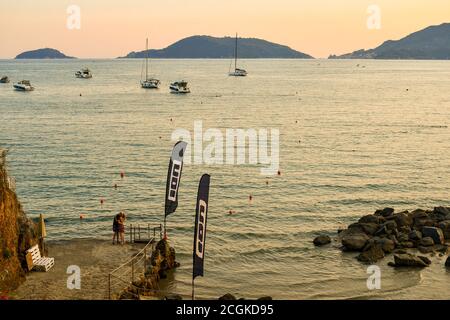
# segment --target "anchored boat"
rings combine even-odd
[[[235,59],[234,70],[233,72],[229,72],[229,76],[247,76],[247,71],[243,69],[237,68],[238,50],[238,34],[236,32],[235,44],[235,48],[234,57]]]
[[[75,73],[75,77],[85,79],[92,78],[92,72],[87,68],[83,68]]]
[[[0,78],[0,83],[9,83],[10,81],[10,79],[6,76],[4,76]]]
[[[188,86],[187,87],[187,82],[182,80],[183,81],[177,81],[170,84],[170,87],[171,93],[183,94],[190,93],[190,90]]]
[[[142,71],[141,74],[141,87],[147,89],[157,89],[159,86],[160,82],[158,79],[154,78],[149,78],[148,75],[148,37],[146,40],[146,53],[145,64],[146,68],[145,75],[145,80],[142,80]]]
[[[30,91],[34,90],[34,88],[31,84],[29,80],[23,80],[16,83],[13,86],[16,90],[21,91]]]

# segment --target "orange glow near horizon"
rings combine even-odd
[[[286,45],[294,49],[319,58],[325,58],[331,54],[341,54],[364,48],[372,48],[389,39],[398,39],[428,26],[449,22],[450,2],[438,0],[421,1],[417,0],[341,0],[280,0],[275,2],[266,0],[222,0],[167,0],[163,1],[147,0],[94,0],[19,0],[0,3],[0,58],[12,58],[24,51],[47,47],[55,48],[68,55],[83,58],[113,58],[125,55],[129,52],[144,50],[145,38],[149,36],[151,48],[163,48],[182,38],[193,35],[232,36],[237,31],[241,37],[255,37]],[[69,5],[78,5],[81,10],[81,30],[69,30],[66,26],[68,15],[66,11]],[[365,24],[369,16],[366,9],[375,3],[381,10],[381,30],[369,30]]]

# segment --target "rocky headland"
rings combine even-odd
[[[7,296],[8,292],[17,288],[25,279],[27,268],[25,256],[27,250],[38,242],[37,235],[37,225],[27,217],[16,195],[14,179],[7,174],[6,165],[6,150],[0,149],[0,296]]]
[[[436,255],[443,256],[448,255],[450,238],[450,207],[436,207],[432,210],[417,209],[411,212],[407,211],[395,212],[394,208],[385,208],[381,210],[376,210],[374,214],[362,216],[357,222],[351,224],[345,229],[339,229],[335,240],[341,244],[340,249],[347,252],[358,252],[356,258],[363,264],[373,264],[386,257],[392,256],[394,261],[389,261],[388,265],[394,267],[426,267],[432,263],[426,255],[432,256]],[[320,235],[313,240],[314,245],[321,246],[331,243],[332,239],[327,235]],[[445,266],[450,267],[450,258],[446,258]]]

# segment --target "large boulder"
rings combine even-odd
[[[448,257],[447,258],[447,259],[445,263],[446,268],[447,267],[450,267],[450,256]]]
[[[425,237],[423,238],[419,241],[419,245],[425,247],[429,247],[434,246],[434,243],[433,238],[429,237]]]
[[[342,239],[342,243],[346,249],[350,250],[351,251],[361,251],[365,246],[369,238],[366,234],[360,233],[356,233],[358,234],[351,234],[345,235]]]
[[[375,245],[371,245],[369,249],[363,252],[357,256],[357,259],[363,263],[372,264],[376,262],[384,257],[384,252],[381,246],[377,244],[373,244]]]
[[[413,217],[404,212],[402,212],[395,215],[395,221],[398,227],[409,227],[413,225]]]
[[[425,210],[421,209],[417,209],[413,211],[412,210],[411,214],[414,220],[415,219],[426,218],[428,217],[428,213]]]
[[[414,230],[409,233],[409,240],[414,241],[418,241],[422,239],[422,234],[421,232],[417,230]]]
[[[398,267],[426,267],[427,265],[423,260],[416,256],[412,254],[395,254],[394,257],[395,266]]]
[[[385,208],[381,210],[376,210],[375,213],[375,215],[379,215],[383,217],[387,217],[393,215],[394,211],[394,209],[392,208]]]
[[[237,300],[235,296],[229,293],[226,294],[218,298],[220,299],[217,300]]]
[[[445,242],[445,240],[443,232],[440,228],[432,227],[423,227],[422,229],[422,233],[423,237],[431,237],[433,240],[435,244],[444,244]]]
[[[374,215],[367,215],[362,217],[357,221],[360,223],[373,223],[377,224],[384,223],[385,221],[385,219],[383,217]]]
[[[394,251],[395,247],[395,243],[394,241],[387,238],[382,238],[378,240],[377,239],[375,243],[379,246],[380,246],[384,253],[390,253]]]
[[[438,225],[438,226],[443,232],[445,239],[450,240],[450,220],[444,220],[446,221],[441,221]]]
[[[322,246],[331,243],[331,238],[327,235],[321,235],[317,237],[313,240],[314,245],[318,246]]]

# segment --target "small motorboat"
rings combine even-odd
[[[0,78],[0,83],[9,83],[10,81],[10,79],[6,76],[4,76]]]
[[[34,90],[34,89],[33,85],[32,87],[29,80],[23,80],[16,83],[13,86],[16,90],[21,91],[30,91]]]
[[[85,79],[92,78],[92,74],[90,70],[88,68],[84,68],[81,70],[76,72],[75,75],[78,79],[79,78]]]
[[[187,82],[182,80],[183,81],[177,81],[170,84],[170,87],[171,93],[175,93],[182,94],[190,93],[190,90],[188,86],[187,87]]]

